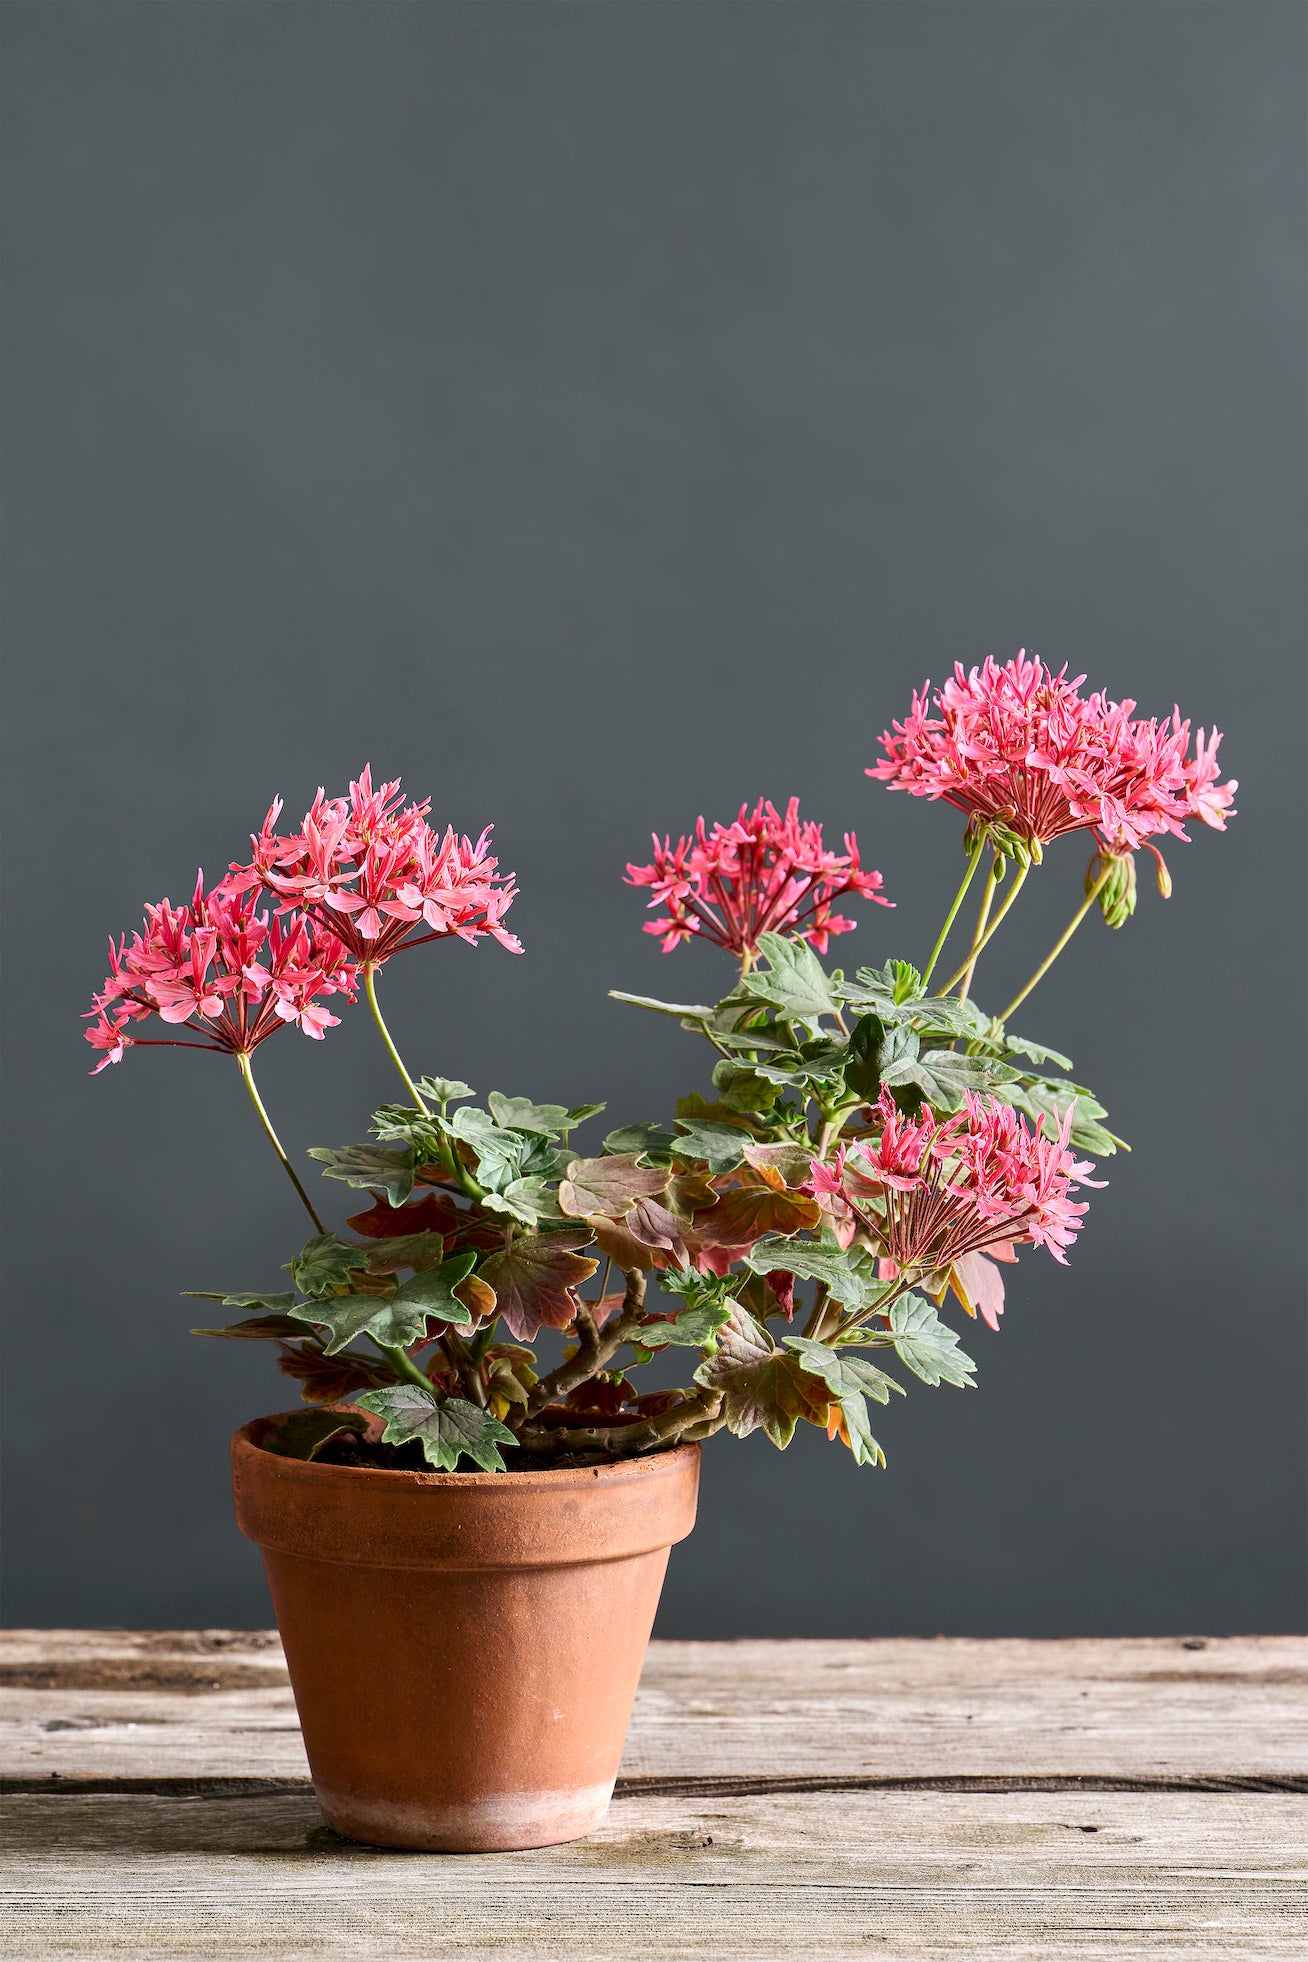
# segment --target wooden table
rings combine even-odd
[[[36,1958],[440,1958],[472,1962],[820,1958],[1295,1957],[1308,1957],[1308,1739],[1305,1734],[1308,1640],[1291,1637],[1105,1641],[920,1640],[654,1643],[648,1659],[610,1819],[594,1837],[568,1847],[494,1856],[400,1855],[341,1841],[319,1823],[276,1634],[54,1631],[4,1636],[3,1758],[11,1896],[0,1929],[0,1954]]]

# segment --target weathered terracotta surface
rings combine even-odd
[[[688,1535],[695,1519],[700,1449],[693,1445],[619,1465],[513,1474],[399,1472],[306,1463],[259,1449],[259,1439],[277,1419],[266,1417],[239,1430],[231,1446],[237,1517],[241,1531],[261,1546],[320,1807],[333,1829],[362,1841],[433,1851],[486,1851],[547,1845],[580,1837],[597,1826],[607,1810],[671,1545]]]

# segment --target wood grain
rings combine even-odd
[[[1308,1775],[1308,1639],[1292,1637],[1107,1641],[813,1641],[651,1644],[622,1767],[627,1779],[744,1778],[1002,1779],[1261,1780]],[[30,1778],[305,1778],[307,1769],[279,1643],[274,1632],[9,1632],[1,1638],[0,1774]]]
[[[322,1826],[312,1798],[292,1699],[275,1633],[51,1631],[0,1637],[0,1769],[5,1775],[7,1885],[0,1954],[20,1962],[277,1958],[279,1962],[459,1957],[461,1962],[773,1961],[778,1957],[968,1958],[968,1962],[1154,1957],[1186,1962],[1308,1955],[1308,1640],[1287,1637],[1064,1642],[962,1641],[655,1643],[649,1652],[615,1805],[599,1833],[571,1847],[484,1857],[395,1854],[339,1840]]]
[[[636,1797],[616,1806],[599,1834],[569,1847],[487,1857],[398,1855],[338,1841],[321,1827],[308,1792],[191,1799],[57,1795],[8,1799],[6,1836],[12,1881],[0,1927],[0,1954],[32,1962],[69,1958],[362,1958],[538,1959],[611,1962],[627,1957],[744,1962],[781,1957],[1045,1958],[1078,1957],[1301,1957],[1308,1949],[1305,1891],[1308,1803],[1298,1798],[1212,1795],[1025,1797],[879,1793],[697,1801]]]

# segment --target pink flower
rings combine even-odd
[[[913,795],[945,800],[978,821],[1017,835],[1038,857],[1044,845],[1063,833],[1090,828],[1107,851],[1118,855],[1134,851],[1150,836],[1166,833],[1185,839],[1184,822],[1192,818],[1224,830],[1237,784],[1217,784],[1219,732],[1197,731],[1196,754],[1188,756],[1191,726],[1175,709],[1170,721],[1133,719],[1134,701],[1112,702],[1103,692],[1082,696],[1083,675],[1068,681],[1065,668],[1056,675],[1023,653],[1000,668],[991,659],[966,674],[961,664],[933,697],[937,714],[930,713],[929,684],[914,696],[910,714],[880,738],[887,756],[866,773]]]
[[[831,913],[832,902],[849,893],[889,906],[880,892],[882,874],[861,869],[856,837],[846,833],[844,855],[824,850],[820,824],[798,818],[798,798],[791,798],[783,818],[771,803],[761,799],[751,814],[744,804],[732,825],[715,823],[710,833],[700,817],[693,838],[655,838],[653,863],[627,866],[627,883],[652,888],[651,907],[665,907],[665,917],[646,923],[645,930],[662,938],[664,952],[697,935],[752,961],[764,932],[794,931],[825,953],[830,935],[851,931],[856,922]]]
[[[488,854],[489,826],[475,843],[448,830],[440,838],[427,822],[430,800],[404,805],[399,780],[374,787],[367,766],[344,799],[328,799],[321,789],[297,832],[282,837],[274,829],[283,805],[276,799],[253,843],[252,863],[232,866],[226,885],[235,892],[263,886],[337,935],[357,962],[376,965],[402,947],[456,934],[471,943],[489,933],[513,953],[522,945],[501,923],[517,892],[511,875],[497,872],[497,859]],[[419,924],[429,930],[410,938]]]
[[[146,907],[143,931],[110,947],[110,973],[93,1003],[86,1040],[105,1053],[93,1074],[120,1060],[127,1046],[167,1043],[169,1038],[132,1036],[131,1025],[154,1016],[175,1027],[187,1026],[207,1039],[187,1046],[247,1054],[289,1021],[317,1040],[338,1021],[317,998],[338,993],[353,1000],[357,974],[340,939],[294,911],[279,917],[255,912],[255,895],[235,893],[224,884],[206,895],[201,873],[190,903],[176,908],[167,900]]]
[[[860,1229],[885,1264],[886,1274],[944,1272],[965,1255],[989,1249],[994,1258],[1008,1259],[1014,1242],[1044,1245],[1062,1262],[1088,1207],[1069,1196],[1078,1187],[1097,1187],[1089,1161],[1078,1161],[1067,1147],[1073,1112],[1067,1113],[1056,1138],[1031,1130],[1019,1114],[994,1098],[968,1093],[963,1111],[940,1121],[926,1105],[917,1119],[906,1118],[883,1089],[877,1108],[881,1136],[858,1145],[856,1153],[838,1152],[832,1168],[814,1161],[811,1190],[831,1216],[844,1245]]]

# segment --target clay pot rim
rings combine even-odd
[[[340,1466],[291,1457],[266,1450],[261,1438],[267,1427],[298,1412],[278,1412],[248,1421],[235,1432],[232,1449],[244,1448],[271,1459],[290,1475],[308,1476],[320,1482],[342,1486],[361,1481],[400,1481],[419,1490],[487,1491],[506,1492],[526,1488],[562,1490],[570,1485],[579,1490],[637,1481],[655,1474],[663,1475],[692,1456],[699,1457],[699,1443],[685,1443],[630,1458],[580,1467],[546,1467],[538,1470],[505,1472],[463,1471],[448,1472],[362,1466]]]

